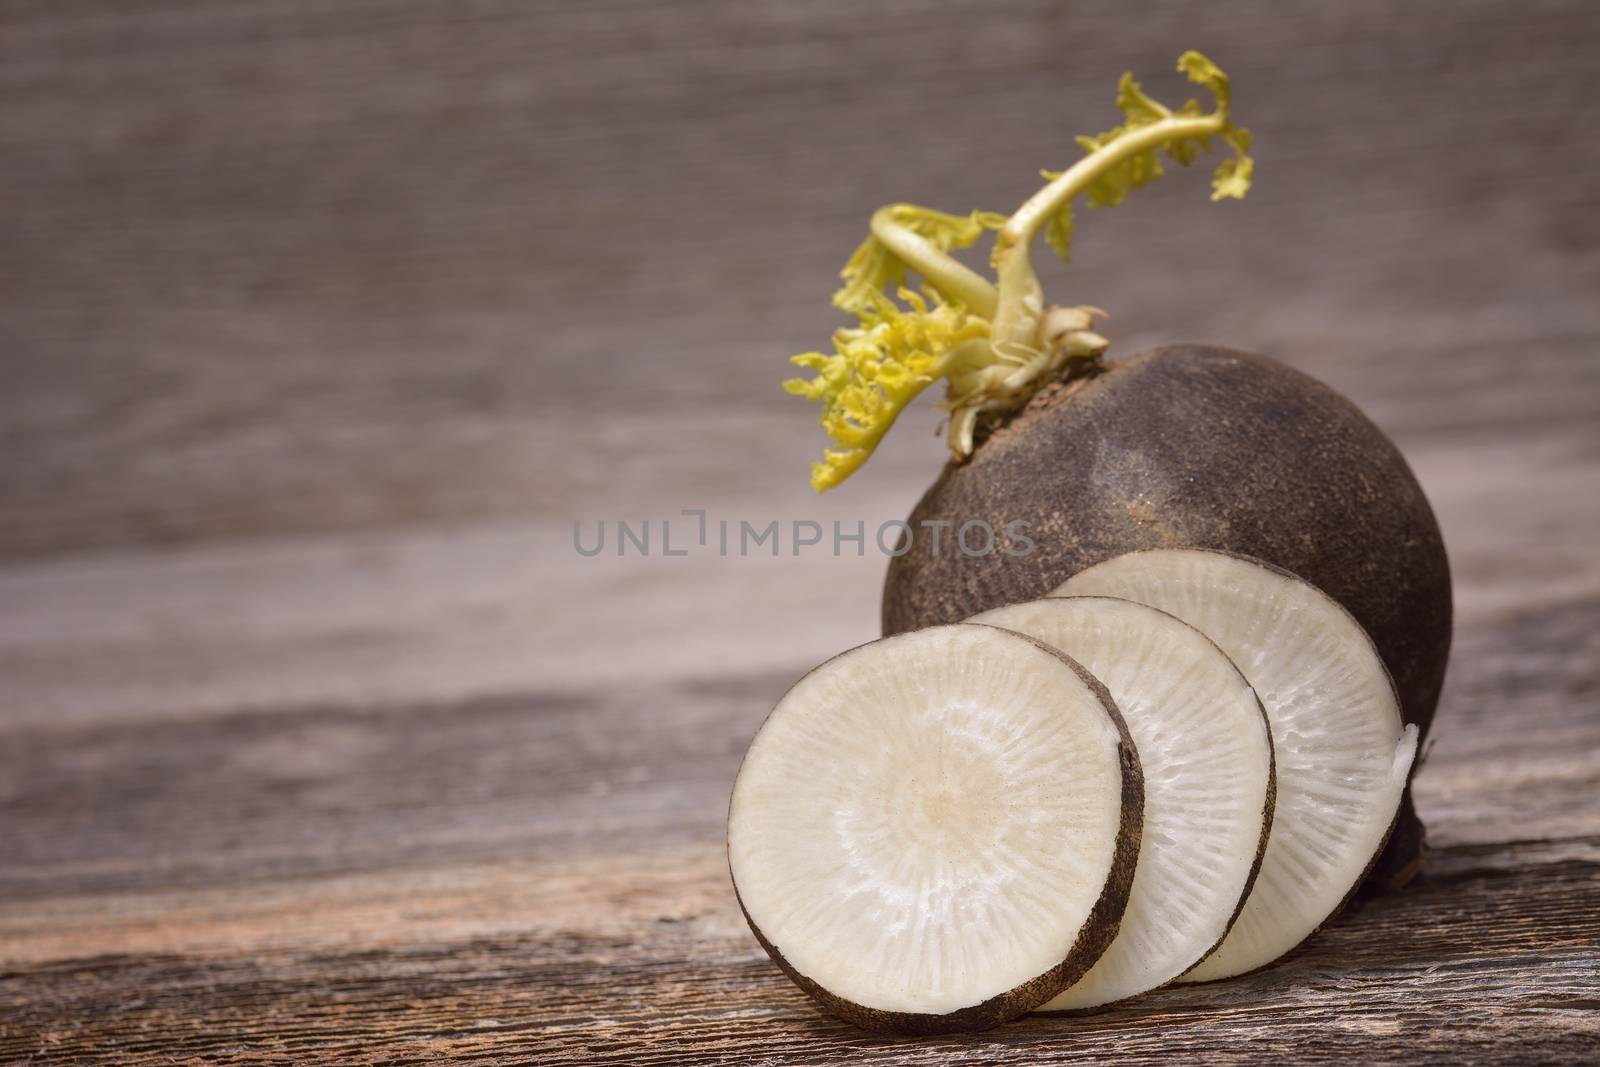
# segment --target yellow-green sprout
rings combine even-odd
[[[1232,152],[1214,171],[1212,200],[1244,197],[1253,177],[1249,132],[1232,124],[1228,77],[1207,58],[1192,50],[1181,57],[1177,69],[1214,96],[1210,112],[1193,99],[1173,110],[1150,98],[1128,73],[1121,78],[1115,100],[1125,122],[1098,136],[1077,138],[1086,155],[1063,172],[1043,172],[1048,183],[1009,217],[983,210],[957,216],[909,204],[893,204],[873,213],[867,237],[840,272],[845,285],[833,296],[834,305],[857,316],[858,326],[835,331],[832,354],[811,351],[791,360],[815,375],[784,382],[787,391],[823,403],[822,424],[832,444],[813,466],[811,484],[818,492],[834,487],[860,468],[906,406],[926,387],[945,378],[949,450],[958,462],[970,455],[978,429],[1021,408],[1038,389],[1085,363],[1097,360],[1109,343],[1091,328],[1098,308],[1046,306],[1028,251],[1041,230],[1057,254],[1069,258],[1075,198],[1083,194],[1091,207],[1111,207],[1163,173],[1162,156],[1184,167],[1219,141]],[[998,231],[991,259],[994,283],[949,255],[973,245],[988,231]],[[907,274],[920,276],[921,292],[906,288]]]

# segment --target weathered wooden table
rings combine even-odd
[[[0,1060],[7,1063],[850,1062],[1594,1061],[1600,1048],[1600,150],[1584,121],[1600,82],[1600,16],[1588,3],[1147,6],[720,3],[689,14],[648,4],[118,3],[0,6],[0,915]],[[1161,95],[1181,93],[1166,65],[1192,45],[1225,63],[1260,148],[1260,185],[1244,205],[1206,206],[1200,176],[1173,175],[1112,215],[1084,217],[1075,267],[1050,274],[1055,291],[1112,308],[1116,352],[1183,338],[1220,341],[1292,361],[1352,395],[1401,443],[1436,504],[1457,575],[1458,643],[1417,798],[1435,849],[1405,893],[1363,900],[1294,959],[1248,979],[1163,993],[1099,1017],[1023,1021],[979,1036],[912,1042],[872,1038],[822,1015],[770,966],[738,917],[720,843],[727,792],[744,744],[787,682],[828,654],[874,635],[881,558],[582,557],[572,549],[572,520],[661,519],[701,506],[715,519],[880,519],[904,515],[940,460],[919,410],[858,479],[822,500],[807,494],[803,469],[821,442],[809,411],[776,391],[783,356],[823,341],[828,283],[874,205],[899,196],[957,209],[1013,203],[1077,132],[1109,125],[1109,85],[1130,65]]]

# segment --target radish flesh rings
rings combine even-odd
[[[1342,607],[1308,582],[1257,561],[1212,551],[1159,549],[1122,555],[1079,572],[1058,590],[1058,594],[1119,596],[1165,610],[1202,631],[1225,651],[1259,694],[1270,721],[1276,764],[1276,804],[1266,852],[1253,889],[1224,943],[1183,980],[1198,981],[1226,978],[1265,966],[1297,946],[1337,911],[1378,855],[1394,822],[1416,751],[1416,728],[1403,724],[1393,684],[1368,635]]]
[[[870,1029],[909,1033],[978,1029],[1032,1010],[1081,977],[1111,942],[1131,889],[1139,844],[1144,793],[1137,755],[1114,703],[1093,676],[1054,649],[1006,629],[960,624],[893,636],[843,653],[809,673],[782,698],[754,739],[734,784],[727,826],[730,868],[738,897],[757,939],[795,982],[835,1013]]]
[[[967,620],[1008,628],[1038,639],[1073,657],[1105,685],[1125,719],[1139,755],[1146,789],[1143,835],[1132,891],[1115,942],[1083,978],[1042,1007],[1047,1011],[1077,1010],[1114,1003],[1169,983],[1194,966],[1221,943],[1242,906],[1260,864],[1273,809],[1273,753],[1268,721],[1256,694],[1228,657],[1200,632],[1167,613],[1131,601],[1102,597],[1045,599],[996,609]]]

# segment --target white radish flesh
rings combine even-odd
[[[1392,682],[1367,634],[1342,607],[1308,582],[1254,560],[1203,550],[1154,550],[1127,554],[1086,569],[1059,588],[1060,594],[1120,596],[1166,610],[1201,630],[1225,651],[1255,688],[1268,713],[1275,750],[1278,796],[1263,864],[1242,912],[1220,948],[1185,977],[1188,982],[1227,978],[1265,966],[1297,946],[1339,909],[1381,849],[1392,826],[1416,750],[1416,727],[1404,725]]]
[[[956,624],[887,638],[842,654],[809,673],[783,697],[755,737],[735,781],[728,822],[729,869],[752,928],[776,960],[806,990],[847,1019],[876,1029],[925,1032],[988,1026],[1036,1007],[1083,973],[1109,942],[1127,898],[1137,853],[1142,796],[1137,759],[1120,718],[1103,688],[1071,661],[1032,639],[991,627]]]
[[[968,620],[1009,628],[1036,638],[1068,654],[1103,682],[1123,715],[1140,757],[1146,790],[1143,835],[1132,892],[1115,942],[1085,976],[1042,1008],[1047,1011],[1077,1010],[1113,1003],[1169,983],[1194,966],[1222,942],[1253,883],[1267,837],[1273,802],[1273,755],[1267,718],[1252,688],[1227,656],[1200,632],[1165,612],[1126,600],[1102,597],[1051,598],[999,608]]]

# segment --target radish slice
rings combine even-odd
[[[1219,949],[1186,976],[1186,982],[1232,977],[1265,966],[1297,946],[1337,912],[1379,853],[1392,827],[1416,750],[1416,728],[1403,724],[1393,684],[1368,635],[1340,605],[1309,583],[1267,564],[1218,552],[1164,549],[1130,553],[1088,568],[1065,583],[1058,593],[1120,596],[1166,610],[1201,630],[1228,654],[1260,696],[1270,721],[1276,761],[1277,793],[1273,823],[1262,867],[1241,914]]]
[[[1248,682],[1223,652],[1199,631],[1165,612],[1126,600],[1102,597],[1044,599],[996,609],[970,619],[1031,635],[1071,656],[1104,683],[1125,718],[1145,775],[1146,799],[1142,840],[1132,891],[1115,942],[1083,978],[1041,1008],[1046,1011],[1079,1010],[1119,1001],[1172,982],[1218,947],[1237,916],[1254,881],[1266,843],[1273,810],[1273,750],[1266,715]]]
[[[809,673],[783,697],[755,737],[735,781],[728,821],[729,868],[746,918],[768,953],[804,990],[844,1018],[871,1029],[918,1034],[987,1027],[1035,1008],[1079,978],[1110,944],[1127,901],[1137,857],[1143,799],[1137,755],[1111,697],[1086,671],[1058,652],[1022,635],[988,626],[952,625],[886,638],[842,654]]]

